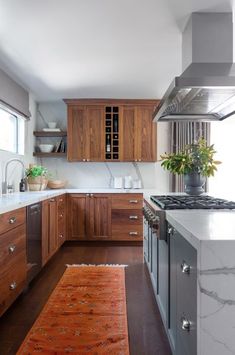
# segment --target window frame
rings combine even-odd
[[[8,107],[1,103],[0,104],[0,114],[1,116],[1,111],[3,111],[15,118],[15,133],[14,142],[15,150],[3,149],[0,143],[0,152],[5,152],[22,156],[25,155],[25,118],[21,115],[14,111],[9,109]],[[19,131],[20,131],[19,127],[20,123],[20,120],[22,120],[22,124],[24,124],[24,131],[23,144],[22,151],[20,148],[19,141],[20,143],[19,135]]]

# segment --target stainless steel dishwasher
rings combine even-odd
[[[38,274],[42,267],[42,239],[41,234],[42,236],[41,229],[41,209],[42,211],[41,203],[37,203],[27,206],[27,241],[26,245],[27,253],[27,279],[28,283]]]

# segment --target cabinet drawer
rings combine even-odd
[[[10,212],[5,213],[0,215],[0,234],[1,234],[13,229],[18,226],[24,223],[25,223],[26,217],[26,210],[25,208],[21,208]]]
[[[123,210],[125,209],[121,210],[117,209],[118,210],[112,210],[112,224],[120,224],[120,228],[122,228],[123,225],[143,225],[143,217],[142,210]]]
[[[6,267],[1,270],[0,277],[0,317],[3,313],[13,302],[22,291],[25,285],[26,277],[26,255],[25,251],[21,251],[16,257],[15,255],[14,261],[8,263]]]
[[[143,227],[142,225],[130,226],[121,225],[117,224],[113,224],[112,227],[112,239],[115,240],[129,240],[133,241],[138,240],[142,240],[143,238]]]
[[[116,193],[115,196],[112,196],[112,209],[142,209],[143,205],[143,198],[142,194],[118,194],[118,197]]]
[[[25,252],[26,248],[26,229],[25,224],[22,224],[22,225],[16,228],[1,235],[0,236],[0,273],[1,275],[1,270],[19,254],[22,252]]]

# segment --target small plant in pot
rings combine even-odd
[[[38,191],[46,189],[48,181],[48,169],[40,165],[36,165],[30,164],[29,168],[27,169],[26,170],[26,174],[28,186],[30,191]]]
[[[205,138],[201,138],[196,142],[185,146],[183,150],[177,153],[172,153],[161,155],[162,162],[161,165],[164,169],[168,170],[174,174],[184,175],[185,188],[185,192],[191,195],[201,195],[204,191],[203,185],[204,186],[207,177],[214,176],[214,174],[217,169],[217,165],[221,163],[220,161],[214,160],[214,155],[216,152],[214,149],[214,145],[207,145]]]

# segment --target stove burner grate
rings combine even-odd
[[[201,196],[176,195],[161,195],[157,196],[151,196],[151,200],[161,208],[166,210],[171,209],[235,209],[235,202],[226,200],[205,195]]]

